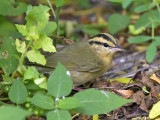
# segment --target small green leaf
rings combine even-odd
[[[31,50],[29,51],[28,51],[26,55],[28,58],[30,62],[35,62],[39,64],[45,65],[46,63],[45,57],[37,50]]]
[[[128,41],[130,43],[141,43],[151,40],[151,36],[137,36],[135,37],[129,38]]]
[[[2,84],[6,84],[4,85],[9,84],[10,85],[12,83],[14,83],[12,82],[16,80],[14,78],[7,75],[2,75],[3,79],[3,80]]]
[[[51,22],[49,21],[46,25],[40,32],[42,34],[44,34],[48,36],[51,36],[55,30],[56,30],[57,26],[56,22]]]
[[[36,94],[36,96],[35,94],[33,98],[31,98],[31,103],[41,108],[48,110],[50,110],[54,108],[54,103],[53,99],[48,96],[41,94]]]
[[[114,14],[110,16],[108,23],[108,27],[111,33],[114,34],[124,29],[129,25],[130,19],[128,16],[126,16],[119,14]]]
[[[73,97],[68,97],[64,99],[60,99],[59,104],[58,108],[59,107],[61,109],[72,109],[80,107],[83,105],[77,98]]]
[[[43,5],[39,5],[39,6],[30,7],[30,5],[28,8],[27,15],[25,19],[27,20],[27,27],[32,26],[36,26],[36,29],[39,31],[41,31],[46,25],[48,23],[49,17],[50,16],[48,12],[49,11],[49,7]]]
[[[24,76],[24,80],[29,79],[35,79],[39,78],[39,74],[35,67],[27,67],[29,68],[25,71]]]
[[[132,2],[132,0],[124,0],[122,4],[123,9],[126,9]]]
[[[72,89],[73,84],[69,71],[67,71],[67,70],[62,64],[58,62],[58,64],[56,68],[50,76],[48,80],[47,86],[48,92],[48,93],[54,96],[55,97],[60,97],[69,95]]]
[[[72,120],[70,113],[66,110],[54,110],[56,111],[51,111],[47,113],[47,120]]]
[[[80,107],[74,110],[80,113],[88,115],[105,114],[113,110],[118,108],[123,105],[129,102],[131,102],[131,100],[128,100],[120,97],[114,94],[107,91],[98,90],[92,89],[86,89],[88,90],[81,91],[77,93],[72,97],[74,97],[80,100],[84,106]]]
[[[18,79],[14,81],[10,89],[9,94],[8,94],[11,101],[17,104],[21,104],[24,103],[28,95],[27,92],[27,90],[24,84],[21,80]]]
[[[18,62],[19,62],[17,58],[19,54],[16,49],[15,42],[15,40],[8,38],[4,38],[4,41],[1,47],[0,52],[0,66],[3,70],[6,75],[8,75],[12,72],[14,72],[14,71],[17,67],[18,66]]]
[[[24,41],[22,42],[18,39],[16,39],[16,43],[14,44],[16,44],[16,48],[18,52],[23,53],[25,52],[26,48],[26,43]]]
[[[40,88],[47,89],[47,82],[46,77],[42,77],[37,79],[36,80],[35,78],[34,83],[40,87]]]
[[[151,43],[148,48],[146,52],[146,58],[149,63],[151,63],[153,61],[156,54],[157,50],[156,42],[155,41]]]
[[[64,0],[56,0],[56,7],[60,7],[64,5]]]
[[[20,33],[24,36],[27,36],[28,34],[28,32],[26,28],[26,25],[22,25],[16,24],[16,27]]]
[[[11,106],[8,105],[6,106],[0,106],[0,120],[24,120],[27,116],[31,115],[31,112],[28,111],[20,108],[12,105],[13,106],[9,105]]]
[[[54,46],[53,47],[53,42],[51,38],[50,38],[45,35],[41,35],[39,39],[37,44],[40,44],[42,49],[45,51],[52,52],[56,52],[56,50]]]
[[[160,106],[160,101],[158,102],[154,105],[149,113],[149,118],[152,119],[153,119],[159,116],[160,114],[160,108],[159,110]]]

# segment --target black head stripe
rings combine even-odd
[[[91,39],[95,37],[101,37],[108,41],[109,41],[114,44],[116,43],[108,36],[104,34],[98,34],[90,38]]]
[[[96,41],[90,41],[89,44],[93,45],[94,44],[103,45],[103,43]]]

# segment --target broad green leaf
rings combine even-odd
[[[52,52],[56,52],[56,50],[54,46],[53,47],[53,42],[51,38],[50,38],[45,35],[41,35],[37,43],[38,44],[39,44],[44,51]]]
[[[38,5],[40,6],[35,6],[33,7],[29,6],[28,9],[26,18],[25,18],[27,22],[27,26],[36,26],[36,29],[39,31],[41,31],[46,25],[48,23],[49,17],[50,16],[48,12],[49,11],[49,7],[42,5]]]
[[[135,28],[137,29],[141,27],[147,27],[151,28],[152,23],[153,21],[154,27],[155,29],[159,24],[160,26],[160,21],[159,23],[160,19],[160,16],[158,10],[153,10],[153,11],[145,13],[142,15],[140,17],[136,22],[135,24]]]
[[[151,40],[151,36],[137,36],[135,37],[129,38],[128,41],[130,43],[141,43]]]
[[[42,34],[46,34],[44,35],[50,36],[54,34],[52,33],[56,30],[57,26],[56,22],[51,22],[49,21],[46,25],[40,32]]]
[[[73,109],[83,106],[83,105],[77,98],[73,97],[68,97],[64,99],[61,99],[60,98],[59,103],[58,107],[61,109]]]
[[[132,2],[132,0],[124,0],[122,4],[123,9],[126,9]]]
[[[41,94],[37,94],[32,97],[34,98],[31,98],[31,103],[41,108],[48,110],[50,110],[54,108],[54,101],[51,97]]]
[[[155,41],[155,43],[158,47],[160,44],[160,36],[156,36],[154,37]]]
[[[23,53],[24,53],[26,49],[26,45],[25,41],[21,41],[18,39],[16,39],[16,43],[14,44],[16,44],[16,48],[18,52]]]
[[[9,36],[14,34],[12,33],[16,33],[17,31],[15,25],[12,23],[7,19],[3,16],[0,16],[0,36]]]
[[[70,113],[66,110],[53,110],[55,111],[51,111],[47,113],[47,120],[72,120]]]
[[[1,0],[0,3],[1,1],[0,8],[0,15],[7,16],[16,16],[24,13],[27,9],[27,4],[20,2],[18,4],[14,2],[15,3],[13,3],[9,0]],[[15,7],[14,5],[14,4],[19,6]]]
[[[110,16],[108,23],[108,27],[110,31],[110,33],[114,34],[124,29],[129,25],[130,19],[128,16],[126,16],[119,14],[114,14]]]
[[[33,90],[37,90],[41,88],[32,81],[28,81],[25,85],[27,89]]]
[[[16,24],[16,27],[20,33],[24,36],[27,36],[28,34],[28,32],[26,28],[26,25],[22,25]]]
[[[91,5],[89,0],[78,0],[78,3],[77,3],[80,7],[80,8],[84,9],[88,9],[92,6]]]
[[[42,77],[37,79],[36,80],[35,78],[34,83],[40,87],[40,88],[47,89],[47,82],[46,77]]]
[[[154,105],[149,113],[149,118],[152,119],[153,119],[159,116],[160,114],[160,108],[159,110],[160,106],[160,101],[158,102]]]
[[[28,58],[30,62],[35,62],[39,64],[45,65],[46,63],[45,57],[37,50],[31,50],[29,51],[28,51],[26,55]]]
[[[56,7],[60,7],[64,5],[64,0],[56,0]]]
[[[48,92],[49,94],[54,96],[55,97],[60,97],[69,95],[71,92],[73,84],[73,82],[70,75],[69,71],[67,71],[67,70],[62,64],[58,62],[58,64],[56,68],[50,76],[48,80],[47,86]]]
[[[87,28],[83,28],[82,31],[90,35],[95,35],[100,33],[100,30],[92,28],[92,29]]]
[[[146,59],[150,64],[152,62],[156,54],[157,50],[156,42],[155,41],[151,43],[148,48],[146,52]]]
[[[8,38],[5,38],[0,50],[0,66],[3,70],[6,75],[9,75],[10,73],[15,71],[18,65],[18,61],[19,62],[17,58],[19,54],[16,49],[15,42],[15,40],[11,39],[7,37]]]
[[[84,106],[80,107],[74,110],[80,113],[88,115],[105,114],[115,109],[116,109],[129,102],[131,102],[131,100],[128,100],[120,97],[114,94],[107,91],[98,90],[92,89],[86,89],[88,90],[81,91],[77,93],[72,97],[74,97],[80,100]]]
[[[9,99],[13,102],[17,104],[21,104],[24,103],[28,95],[28,94],[27,90],[24,84],[21,80],[18,79],[16,80],[12,83],[12,85],[8,94],[9,95]]]
[[[39,74],[35,67],[31,66],[33,67],[27,67],[29,68],[25,71],[24,76],[24,80],[29,79],[35,79],[39,78]]]
[[[154,3],[149,3],[147,4],[141,5],[137,7],[136,7],[134,11],[137,13],[142,12],[144,12],[156,6],[155,5]]]
[[[27,116],[31,115],[31,112],[28,111],[20,108],[12,105],[13,106],[9,105],[11,106],[7,105],[5,106],[0,106],[0,120],[24,120]]]

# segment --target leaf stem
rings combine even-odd
[[[58,21],[59,23],[59,17],[60,11],[60,7],[57,7],[56,14],[56,22],[57,26],[56,33],[55,32],[56,36],[58,36],[59,25]],[[55,39],[54,37],[54,45],[56,48],[57,41],[56,37]]]
[[[50,0],[47,0],[49,6],[55,19],[56,19],[56,16],[51,3]]]

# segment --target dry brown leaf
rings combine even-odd
[[[153,74],[150,76],[150,80],[151,79],[155,81],[160,84],[160,79],[155,75],[157,74]]]
[[[123,97],[127,99],[128,98],[133,94],[135,93],[131,90],[115,90],[119,93],[122,94]]]

